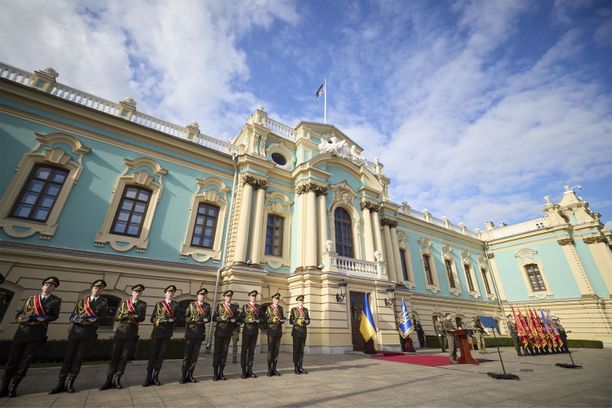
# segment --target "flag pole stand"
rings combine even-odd
[[[579,368],[583,368],[582,367],[581,365],[576,365],[573,359],[571,351],[570,351],[568,347],[568,352],[571,362],[571,364],[563,363],[557,363],[554,365],[559,367],[573,369]]]
[[[501,364],[503,372],[503,375],[502,373],[498,373],[488,372],[487,375],[495,379],[516,380],[520,380],[520,377],[514,374],[508,373],[506,372],[498,341],[497,341],[495,333],[495,329],[493,329],[493,334]]]

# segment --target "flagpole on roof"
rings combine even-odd
[[[324,124],[327,124],[327,101],[326,103],[327,97],[327,89],[326,76],[324,79]]]

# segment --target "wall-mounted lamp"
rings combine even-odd
[[[347,284],[344,279],[342,279],[338,282],[338,286],[340,293],[336,293],[336,299],[338,303],[340,303],[344,301],[346,294],[346,290]]]
[[[386,290],[387,294],[387,298],[384,299],[385,303],[385,304],[387,307],[391,307],[394,305],[395,293],[395,286],[389,286]]]

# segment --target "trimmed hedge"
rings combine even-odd
[[[68,341],[66,340],[50,340],[39,348],[36,353],[33,360],[34,363],[46,363],[63,362],[65,351]],[[112,339],[97,340],[94,347],[90,349],[85,361],[106,361],[110,360],[113,342]],[[170,359],[183,359],[185,338],[170,339],[165,358]],[[151,339],[139,339],[132,360],[148,360],[151,347]],[[12,340],[0,340],[0,364],[6,364]]]
[[[603,349],[603,342],[598,340],[590,340],[572,339],[568,339],[568,347],[573,348],[590,348]],[[487,347],[495,347],[498,343],[500,347],[513,347],[512,338],[502,336],[494,338],[491,336],[485,336],[485,343]],[[437,336],[431,336],[427,335],[426,338],[427,342],[427,346],[433,348],[441,348]]]

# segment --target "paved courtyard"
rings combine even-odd
[[[283,376],[270,378],[265,376],[265,354],[257,354],[255,367],[260,378],[241,380],[239,364],[228,364],[225,371],[229,381],[212,382],[211,354],[202,355],[196,371],[197,384],[179,384],[180,360],[166,361],[159,377],[164,386],[145,388],[141,386],[145,376],[146,362],[138,361],[130,364],[123,381],[125,389],[100,391],[96,388],[104,382],[106,365],[84,367],[75,384],[77,394],[48,395],[47,391],[55,385],[59,368],[33,368],[20,387],[17,399],[0,399],[0,406],[45,407],[196,407],[316,406],[339,407],[356,407],[365,406],[388,407],[423,406],[427,407],[478,406],[482,407],[551,406],[612,406],[612,350],[578,349],[573,355],[577,364],[583,365],[583,369],[565,369],[554,366],[556,362],[569,362],[568,355],[551,355],[519,358],[511,349],[505,347],[502,351],[507,371],[520,376],[520,381],[494,380],[487,376],[486,372],[501,372],[498,355],[492,351],[485,355],[474,354],[492,360],[477,366],[458,365],[430,367],[377,360],[361,354],[333,355],[306,355],[304,366],[310,371],[308,375],[294,375],[290,353],[281,353],[279,365]],[[442,354],[432,350],[428,354]]]

